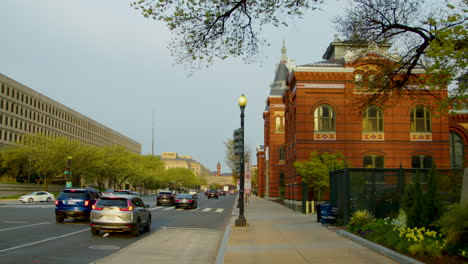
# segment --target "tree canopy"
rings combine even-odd
[[[383,81],[363,104],[379,101],[384,103],[390,93],[396,94],[407,88],[410,82],[415,82],[414,69],[425,69],[429,78],[420,83],[426,95],[438,97],[442,101],[439,105],[446,109],[452,104],[452,100],[446,100],[444,93],[433,92],[445,87],[464,74],[468,74],[467,69],[468,54],[467,25],[468,0],[347,0],[350,4],[343,16],[333,19],[339,32],[347,41],[358,44],[374,42],[393,42],[401,57],[395,64],[382,70],[380,76]],[[221,0],[138,0],[130,4],[146,17],[164,22],[173,35],[169,48],[177,63],[181,63],[190,66],[192,70],[203,65],[209,66],[216,59],[225,59],[229,57],[241,57],[250,62],[258,59],[259,48],[270,43],[262,35],[262,30],[266,25],[287,26],[287,19],[299,18],[320,7],[322,0],[277,0],[263,1],[239,0],[235,1]],[[462,101],[467,99],[467,85],[453,85],[449,96],[455,101]]]
[[[139,0],[131,4],[134,8],[140,10],[145,17],[164,22],[174,36],[169,47],[172,55],[176,57],[176,62],[193,66],[209,65],[216,59],[224,59],[228,57],[241,57],[248,61],[256,58],[260,47],[269,44],[263,37],[261,33],[264,26],[270,24],[275,26],[286,25],[286,18],[301,17],[309,10],[315,9],[322,0],[271,0],[267,1],[245,0],[232,1],[228,0],[171,0],[167,1],[151,0]]]

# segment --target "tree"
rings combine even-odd
[[[204,64],[210,65],[216,59],[224,59],[228,57],[242,57],[248,61],[256,57],[260,46],[267,45],[267,41],[261,37],[261,33],[264,26],[271,23],[275,26],[286,25],[286,18],[302,17],[307,11],[316,9],[323,0],[275,0],[263,1],[241,0],[234,1],[222,0],[215,0],[211,1],[199,0],[190,1],[178,0],[161,1],[157,0],[139,0],[131,4],[134,8],[140,10],[145,17],[164,22],[168,28],[175,36],[170,44],[171,55],[176,56],[176,63],[187,64],[198,67]]]
[[[390,93],[394,96],[400,94],[404,91],[415,96],[426,95],[439,99],[440,110],[446,110],[451,106],[453,101],[459,101],[467,98],[467,87],[454,87],[449,98],[440,92],[456,79],[466,72],[468,57],[468,36],[467,32],[468,24],[468,0],[455,0],[453,5],[440,2],[428,3],[424,0],[352,0],[349,8],[345,11],[345,15],[334,19],[338,29],[348,42],[355,44],[391,42],[397,47],[400,57],[392,63],[387,63],[376,75],[376,81],[380,81],[381,85],[377,86],[372,95],[367,97],[363,105],[378,101],[381,105],[386,102]],[[415,75],[416,70],[425,70],[425,74],[420,78]],[[420,85],[418,90],[408,84],[415,84]],[[368,63],[376,63],[375,60]]]
[[[421,90],[430,96],[438,96],[440,100],[439,106],[446,109],[454,101],[466,101],[468,88],[454,88],[448,100],[435,91],[445,87],[467,70],[467,24],[468,0],[450,0],[454,4],[448,4],[435,0],[430,7],[424,0],[350,0],[353,4],[347,9],[345,15],[334,19],[339,31],[349,41],[356,44],[393,41],[400,51],[401,57],[392,67],[385,67],[379,76],[382,85],[362,102],[361,107],[373,102],[385,103],[390,93],[394,95],[408,88],[407,84],[415,82],[413,70],[420,68],[427,70],[428,78],[420,81],[425,86],[428,80],[430,88]],[[135,9],[140,10],[145,17],[164,22],[174,36],[169,48],[177,63],[186,64],[190,66],[210,65],[215,59],[224,59],[228,57],[242,57],[249,62],[257,59],[260,46],[269,44],[262,36],[262,28],[269,23],[275,26],[287,25],[286,20],[303,17],[307,12],[318,8],[323,1],[287,0],[254,1],[240,0],[235,1],[219,0],[208,1],[202,0],[187,1],[183,0],[161,1],[157,0],[138,0],[131,4]]]
[[[318,199],[321,200],[321,192],[329,190],[329,171],[339,169],[345,168],[345,158],[340,152],[330,153],[327,152],[323,153],[312,152],[310,156],[308,161],[302,161],[304,162],[297,161],[294,163],[294,167],[298,173],[302,176],[302,181],[307,184],[309,188],[313,188],[314,192],[318,194]]]

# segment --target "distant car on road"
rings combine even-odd
[[[89,220],[90,213],[94,204],[101,196],[100,192],[93,188],[88,188],[84,189],[80,188],[75,189],[73,188],[68,188],[62,190],[55,202],[56,207],[55,209],[56,223],[63,223],[65,218]]]
[[[90,221],[91,233],[94,235],[99,235],[100,231],[113,232],[121,232],[130,231],[135,236],[139,236],[143,228],[143,232],[149,232],[151,227],[151,213],[148,209],[149,206],[144,204],[140,197],[133,195],[113,195],[109,196],[104,196],[100,198],[92,208],[93,208],[90,215]]]
[[[214,198],[219,199],[218,191],[216,190],[210,190],[207,195],[208,199]]]
[[[229,193],[231,195],[236,195],[237,193],[237,191],[235,190],[230,190]]]
[[[114,190],[111,195],[135,195],[133,191],[127,190]]]
[[[179,194],[175,197],[174,204],[176,209],[181,208],[190,208],[194,209],[197,208],[197,198],[195,195],[187,193],[181,193],[183,194]]]
[[[31,203],[36,201],[45,202],[49,202],[55,200],[55,199],[54,195],[48,192],[44,191],[38,191],[36,192],[32,192],[30,193],[19,197],[18,200],[23,203],[27,203],[25,202]]]
[[[170,191],[160,191],[157,196],[156,205],[174,205],[174,194]]]

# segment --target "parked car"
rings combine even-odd
[[[55,210],[56,222],[62,224],[65,218],[89,220],[90,213],[94,204],[101,196],[98,190],[91,188],[81,189],[83,188],[74,189],[75,188],[63,189],[57,198],[55,202],[56,206]]]
[[[37,192],[32,192],[30,193],[19,197],[18,200],[23,203],[27,203],[25,202],[31,203],[36,201],[45,202],[49,202],[55,200],[55,199],[54,195],[48,192],[44,191],[39,191]]]
[[[214,198],[219,199],[218,191],[216,190],[210,190],[207,195],[208,199]]]
[[[157,196],[156,205],[174,205],[174,195],[172,192],[168,191],[160,191]]]
[[[229,193],[231,195],[236,195],[237,193],[237,191],[235,190],[230,190]]]
[[[99,235],[100,231],[113,232],[121,232],[130,231],[135,236],[139,236],[142,228],[144,232],[149,232],[151,227],[151,213],[148,209],[149,206],[144,204],[140,197],[133,195],[113,195],[109,196],[102,196],[93,206],[90,216],[90,221],[91,233],[94,235]]]
[[[181,193],[183,194],[179,194],[175,197],[174,204],[176,209],[179,208],[190,208],[194,209],[197,208],[197,198],[195,195],[187,193]]]
[[[226,194],[227,193],[223,190],[219,190],[218,193],[220,195],[225,196]]]

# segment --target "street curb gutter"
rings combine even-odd
[[[228,225],[224,233],[222,241],[220,247],[219,247],[217,256],[215,262],[215,264],[223,264],[224,262],[224,258],[227,247],[230,234],[231,230],[231,228],[233,225],[235,221],[236,215],[233,214],[236,209],[236,201],[235,201],[232,208],[233,213],[230,214],[232,215]],[[238,198],[237,194],[236,197],[237,198]]]
[[[367,240],[360,237],[349,232],[342,230],[338,230],[337,233],[366,247],[380,254],[390,258],[402,264],[424,264],[424,263],[408,257],[380,245]]]

